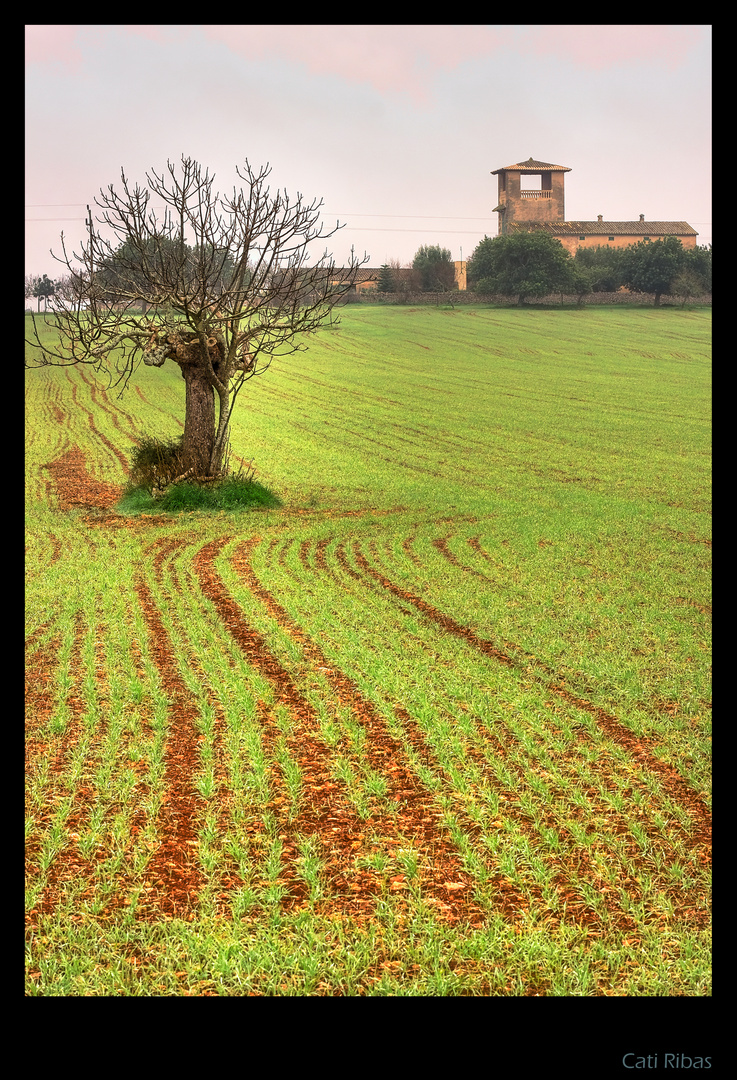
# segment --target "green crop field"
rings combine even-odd
[[[40,369],[26,374],[26,993],[30,995],[705,996],[711,994],[710,593],[710,310],[350,307],[337,328],[311,338],[309,350],[280,361],[243,390],[233,424],[232,463],[249,462],[283,505],[240,512],[134,513],[118,507],[133,441],[142,434],[176,437],[183,427],[184,384],[176,367],[140,368],[120,399],[84,368]]]

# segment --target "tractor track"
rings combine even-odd
[[[75,408],[86,415],[89,427],[92,432],[117,459],[122,467],[124,474],[128,474],[129,463],[125,455],[105,436],[101,433],[96,424],[92,412],[79,402],[78,389],[78,384],[75,383],[66,369],[65,374],[72,388],[72,395],[75,406]]]
[[[545,684],[548,691],[593,716],[599,726],[611,739],[627,749],[644,767],[657,774],[663,786],[670,796],[690,813],[694,822],[693,843],[700,845],[711,843],[711,814],[701,799],[675,768],[661,761],[651,751],[644,740],[639,738],[614,716],[602,708],[568,690],[561,678]],[[385,589],[403,601],[408,601],[437,625],[453,635],[466,641],[482,653],[512,669],[520,670],[520,663],[488,640],[480,637],[471,629],[457,622],[408,590],[401,588],[370,564],[354,542],[354,558],[363,571]]]
[[[464,833],[474,841],[477,851],[487,870],[486,887],[495,910],[500,911],[508,921],[515,922],[528,910],[531,901],[539,908],[546,907],[539,886],[529,881],[517,886],[499,870],[483,846],[478,843],[480,826],[464,812],[462,805],[456,805],[453,812]],[[331,663],[318,648],[295,624],[269,593],[255,582],[250,585],[256,591],[259,587],[273,615],[294,637],[301,641],[313,661],[330,679]],[[421,761],[439,776],[445,776],[445,771],[429,747],[426,739],[418,724],[405,709],[394,705],[393,711],[403,727],[408,741]],[[561,906],[565,906],[567,918],[587,926],[601,928],[601,923],[576,893],[573,885],[558,872],[557,885],[561,895]],[[505,808],[523,827],[523,831],[535,840],[540,840],[531,823],[518,813],[514,813],[512,802],[514,794],[501,788],[497,782],[492,784],[500,791],[502,798],[510,800]],[[330,538],[319,541],[316,547],[316,563],[321,573],[327,574],[334,580],[344,584],[328,565],[325,554]],[[335,552],[336,559],[345,573],[365,588],[367,584],[365,578],[354,570],[347,561],[342,545],[338,545]],[[309,560],[310,541],[303,541],[300,547],[300,562],[311,573],[315,572]],[[354,710],[365,721],[366,704],[372,711],[374,707],[363,699]],[[341,674],[341,685],[335,688],[338,696],[347,684],[355,696],[356,688]],[[622,917],[624,923],[628,928],[631,922]],[[483,763],[488,774],[488,762]]]
[[[233,795],[224,745],[227,722],[222,705],[210,686],[207,675],[196,652],[190,649],[187,663],[190,670],[198,673],[201,690],[213,711],[215,721],[212,742],[217,790],[207,802],[207,810],[216,817],[220,860],[226,863],[228,868],[219,874],[216,905],[220,914],[226,916],[230,913],[230,899],[232,891],[244,883],[234,859],[224,849],[230,829],[230,818]],[[147,547],[149,554],[154,554],[154,569],[160,588],[166,589],[163,578],[164,563],[168,560],[173,585],[179,595],[191,595],[191,589],[183,586],[173,556],[181,549],[187,538],[178,538],[176,543],[160,537]],[[169,618],[176,624],[179,640],[186,641],[188,636],[182,617],[175,613],[172,605],[168,612]],[[283,782],[278,769],[273,769],[271,780],[277,792],[276,804],[283,803]],[[264,831],[250,822],[245,828],[250,844],[256,834]],[[269,729],[269,721],[263,717],[265,706],[259,701],[259,709],[262,715],[262,727]],[[230,668],[234,670],[233,662],[228,660]]]
[[[27,879],[32,883],[39,875],[35,860],[42,846],[39,832],[49,828],[58,809],[68,802],[64,820],[65,840],[46,870],[43,888],[33,909],[28,912],[28,926],[36,925],[40,917],[54,913],[63,895],[65,884],[74,879],[89,878],[93,869],[91,862],[80,855],[76,847],[77,828],[81,826],[91,804],[91,793],[86,781],[77,782],[73,789],[67,791],[66,766],[70,750],[79,744],[82,728],[82,718],[85,708],[83,697],[84,667],[82,660],[82,641],[85,633],[83,613],[79,610],[75,616],[74,639],[68,667],[73,675],[65,700],[70,712],[70,717],[49,763],[47,778],[48,792],[45,812],[36,822],[36,833],[29,838],[26,847]]]
[[[318,735],[318,719],[312,707],[299,691],[290,676],[268,647],[262,637],[246,620],[242,611],[224,585],[214,566],[214,560],[231,537],[220,537],[201,547],[193,563],[203,593],[214,605],[223,623],[241,650],[246,660],[272,684],[276,693],[276,702],[290,711],[299,734],[285,739],[290,753],[301,769],[302,798],[289,830],[284,833],[281,877],[287,887],[286,907],[306,901],[305,883],[295,877],[293,864],[298,834],[315,838],[319,846],[328,896],[325,901],[331,909],[340,908],[359,917],[370,916],[380,886],[373,874],[354,868],[355,857],[365,842],[365,826],[345,796],[342,783],[334,778],[330,766],[330,752]],[[272,728],[268,736],[276,737]]]
[[[149,633],[149,650],[159,672],[164,690],[169,700],[168,730],[165,753],[165,779],[166,791],[158,822],[160,839],[157,850],[146,868],[143,895],[139,901],[139,914],[160,913],[170,916],[191,917],[203,880],[197,856],[198,828],[203,808],[203,801],[193,782],[200,763],[196,722],[197,714],[178,669],[173,647],[147,584],[140,576],[135,586],[143,616]]]
[[[594,716],[601,730],[639,759],[639,764],[648,772],[656,774],[665,794],[687,812],[693,823],[693,828],[687,831],[675,820],[668,826],[701,866],[711,862],[711,817],[700,799],[676,770],[660,762],[645,745],[615,718],[590,702],[570,693],[564,686],[544,678],[543,682],[551,693],[568,703],[584,709]],[[555,678],[554,672],[525,651],[505,641],[505,646],[520,653],[520,657],[511,656],[440,613],[420,599],[392,584],[390,591],[403,600],[408,600],[445,629],[450,630],[512,669],[530,671],[530,665]],[[657,826],[640,823],[648,834],[651,847],[662,851],[668,860],[673,854]],[[334,554],[345,573],[354,580],[367,584],[366,579],[349,564],[344,551],[340,545]],[[616,793],[603,762],[594,762],[591,766],[600,776],[604,787]],[[684,911],[684,917],[692,918],[693,912],[686,900],[679,895],[677,906]],[[383,583],[387,580],[382,572],[369,567],[370,576]],[[602,814],[622,816],[610,806],[601,806]],[[618,830],[620,837],[629,833],[629,827],[623,820]],[[317,563],[335,579],[326,562],[324,555]],[[636,847],[629,843],[630,856],[636,861],[639,857]],[[356,547],[358,565],[369,563]],[[588,790],[587,799],[595,793]]]
[[[501,731],[498,725],[484,733],[485,741],[494,740],[493,754],[501,754],[515,773],[519,783],[514,790],[506,788],[494,777],[489,761],[480,749],[467,743],[465,752],[479,767],[486,781],[503,802],[504,813],[533,844],[549,867],[565,918],[600,932],[605,924],[581,895],[579,883],[587,883],[596,891],[600,886],[600,875],[588,855],[551,807],[538,800],[537,821],[517,805],[517,791],[528,789],[528,780],[521,765],[507,755],[515,740],[511,732]],[[588,788],[586,795],[591,813],[596,812],[610,822],[632,863],[642,863],[642,855],[623,816],[613,808],[600,791]],[[622,930],[632,931],[633,921],[625,909],[640,899],[638,882],[625,873],[619,885],[623,900],[610,889],[606,889],[606,925],[616,925]],[[294,623],[284,610],[257,581],[249,581],[250,587],[264,599],[272,613],[291,635],[301,641],[314,663],[327,668],[326,675],[330,677],[330,662]],[[402,721],[409,741],[422,761],[441,775],[445,772],[434,758],[419,727],[407,711],[396,706],[393,711]],[[674,890],[665,875],[654,874],[665,891],[670,891],[677,917],[702,925],[705,915],[695,909],[690,899]],[[329,537],[315,544],[315,564],[320,572],[343,584],[328,565],[325,552],[330,541]],[[505,909],[498,896],[515,887],[495,871],[482,847],[481,855],[491,872],[497,893],[496,906]],[[335,556],[343,571],[365,588],[369,582],[348,563],[342,544],[337,546]],[[653,826],[648,838],[651,848],[661,850],[667,861],[673,859],[673,850]],[[455,814],[468,836],[477,838],[481,830],[461,809]],[[316,573],[310,557],[310,540],[300,543],[300,563],[311,574]],[[570,802],[570,795],[564,795],[566,818],[580,821],[586,819],[583,810]],[[607,771],[612,764],[593,764],[605,784],[616,794],[617,787],[609,781]],[[534,883],[525,884],[537,906],[548,907]],[[513,906],[518,914],[528,905],[518,892]],[[575,784],[579,783],[574,767],[563,770]],[[676,822],[672,824],[688,847],[689,838]],[[551,833],[556,837],[555,850],[545,852]],[[621,820],[617,828],[611,814]]]
[[[118,406],[111,405],[107,397],[107,392],[96,385],[93,379],[87,377],[83,369],[79,369],[79,374],[82,380],[89,388],[93,404],[109,415],[116,429],[124,436],[135,439],[139,433],[139,429],[130,414]],[[115,450],[125,469],[128,465]],[[121,417],[126,420],[127,431],[121,423]]]
[[[59,663],[60,636],[54,636],[48,642],[33,650],[32,654],[26,662],[25,679],[25,741],[26,775],[28,775],[36,758],[40,755],[48,744],[48,737],[45,728],[54,707],[55,695],[54,682]]]
[[[376,829],[383,835],[409,838],[428,854],[428,872],[422,883],[423,896],[454,921],[482,919],[483,911],[471,897],[473,880],[462,868],[458,854],[440,824],[442,816],[431,795],[414,774],[402,746],[391,733],[375,706],[295,622],[258,579],[252,567],[250,557],[254,545],[253,541],[239,545],[230,563],[248,587],[264,604],[273,618],[301,647],[307,659],[322,674],[338,701],[350,710],[368,736],[361,750],[364,761],[390,781],[389,797],[396,805],[390,814],[383,814],[375,822]],[[410,743],[422,762],[433,767],[434,759],[416,722],[404,711],[394,710]],[[504,904],[507,912],[517,911],[524,899],[513,891],[511,884],[500,879],[496,884],[500,908]]]

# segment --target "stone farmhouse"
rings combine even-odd
[[[531,158],[525,161],[494,170],[490,174],[498,177],[498,202],[493,211],[499,214],[498,235],[508,235],[523,231],[545,231],[559,240],[572,256],[579,247],[595,247],[600,246],[625,247],[643,240],[658,240],[668,236],[677,236],[684,248],[696,248],[698,233],[686,221],[647,221],[642,213],[636,221],[606,221],[599,214],[596,221],[565,221],[565,173],[572,171],[569,167],[544,162]],[[380,273],[380,268],[362,268],[354,289],[358,292],[376,287]],[[466,288],[466,260],[455,262],[456,280],[461,291]]]
[[[668,236],[676,236],[685,248],[695,248],[698,234],[687,222],[647,221],[642,213],[637,221],[606,221],[599,214],[596,221],[565,221],[564,190],[565,173],[572,170],[568,167],[531,159],[494,170],[491,175],[498,176],[498,202],[494,210],[499,216],[498,235],[508,235],[523,231],[545,231],[557,238],[572,255],[581,247],[611,246],[625,247],[643,240],[658,240]],[[525,187],[521,186],[524,175]]]

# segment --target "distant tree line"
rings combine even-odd
[[[685,250],[677,237],[654,241],[643,241],[625,248],[599,247],[579,248],[573,257],[557,239],[544,232],[531,232],[484,239],[477,246],[467,263],[467,289],[482,294],[507,296],[523,305],[527,300],[556,293],[575,295],[580,302],[588,293],[613,292],[623,287],[635,292],[653,294],[656,306],[665,294],[679,299],[685,304],[689,299],[712,292],[712,245]],[[426,246],[419,249],[410,265],[403,267],[395,260],[382,266],[376,290],[387,293],[450,292],[458,287],[450,251],[436,246]]]
[[[41,300],[44,299],[44,306],[46,307],[48,302],[48,298],[54,296],[59,282],[52,281],[45,273],[43,276],[31,275],[26,275],[25,280],[25,299],[36,298],[39,312],[40,310]]]
[[[135,243],[127,239],[93,266],[93,272],[96,295],[100,301],[145,311],[151,301],[151,290],[158,286],[163,295],[167,292],[170,280],[177,274],[186,287],[205,289],[209,297],[218,297],[228,289],[236,273],[236,267],[230,251],[212,244],[193,245],[180,244],[177,238],[155,235]],[[37,297],[39,311],[42,298],[46,307],[49,297],[58,296],[73,304],[76,295],[86,291],[90,274],[72,273],[53,281],[45,274],[41,277],[30,275],[25,277],[25,298]],[[246,281],[251,272],[246,269]]]
[[[656,306],[665,294],[683,302],[712,292],[712,245],[685,249],[677,237],[636,243],[625,248],[607,247],[579,248],[573,257],[555,237],[541,231],[482,239],[466,263],[468,289],[479,294],[506,296],[523,305],[527,300],[556,293],[576,296],[580,302],[590,293],[613,292],[623,287],[635,292],[653,294]],[[174,261],[184,259],[180,274],[206,284],[209,295],[216,297],[228,288],[235,270],[229,253],[211,246],[189,247],[156,238],[145,254],[125,242],[95,270],[97,288],[109,298],[117,297],[128,306],[144,303],[142,262],[146,262],[146,273],[159,266],[163,285]],[[381,267],[376,289],[380,292],[399,294],[407,298],[418,292],[449,294],[459,287],[450,250],[433,245],[420,247],[409,266],[392,259]],[[57,280],[27,275],[25,298],[36,297],[39,310],[55,293],[73,302],[75,287],[73,276]],[[304,296],[299,282],[283,281],[298,303],[310,300],[313,281]]]
[[[675,296],[684,303],[689,299],[712,291],[712,245],[685,250],[677,236],[655,241],[644,240],[624,248],[603,247],[579,248],[573,257],[555,237],[541,231],[483,239],[467,263],[468,288],[475,292],[514,297],[520,305],[528,299],[558,292],[577,296],[580,301],[590,293],[615,291],[623,287],[635,292],[654,294],[654,303],[658,306],[663,295]]]

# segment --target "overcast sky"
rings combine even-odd
[[[711,243],[711,28],[705,25],[209,26],[38,25],[26,26],[26,273],[60,275],[48,249],[60,253],[61,230],[75,248],[84,238],[85,205],[125,171],[131,180],[144,181],[146,171],[191,155],[216,174],[215,186],[227,192],[237,180],[233,166],[247,158],[253,165],[272,164],[272,186],[323,198],[326,223],[347,223],[329,244],[338,264],[347,260],[352,246],[375,267],[393,258],[409,263],[420,244],[438,244],[451,250],[454,259],[467,258],[481,238],[498,234],[497,181],[491,171],[531,157],[572,168],[566,176],[566,219],[687,220],[699,233],[699,244]]]

